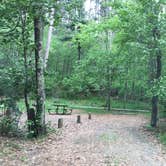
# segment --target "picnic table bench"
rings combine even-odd
[[[49,114],[52,115],[71,115],[72,112],[72,108],[69,108],[68,105],[64,104],[58,104],[60,103],[56,104],[53,104],[54,108],[55,106],[55,111],[54,112],[50,110],[54,110],[52,109],[48,109]],[[63,110],[62,111],[62,112],[59,111]]]

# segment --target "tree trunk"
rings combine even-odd
[[[78,52],[78,62],[80,62],[81,58],[81,44],[79,40],[79,38],[77,38],[78,44],[77,48]],[[80,27],[79,25],[77,28],[78,29],[78,33],[80,33],[81,32]]]
[[[79,41],[78,43],[78,61],[82,60],[81,59],[81,45]]]
[[[156,27],[152,30],[153,34],[154,43],[155,57],[155,71],[153,79],[154,82],[156,78],[157,82],[159,81],[161,74],[162,66],[161,62],[162,54],[158,44],[159,41],[158,41],[160,37],[160,33],[158,28]],[[151,121],[151,125],[152,127],[156,127],[157,126],[158,110],[158,95],[155,94],[152,98],[152,108]]]
[[[152,127],[156,127],[157,126],[157,122],[158,108],[158,96],[153,96],[152,99],[152,108],[151,121],[151,125]]]
[[[35,110],[34,108],[29,108],[27,115],[28,119],[28,130],[30,135],[28,136],[34,137],[38,136],[36,135],[37,133],[36,128],[37,130],[36,125],[36,121],[35,117],[36,119]]]
[[[29,117],[30,112],[30,108],[28,98],[28,90],[29,92],[28,87],[28,70],[27,55],[27,49],[26,34],[26,21],[27,19],[26,14],[28,14],[24,11],[22,11],[21,16],[22,33],[22,38],[23,50],[24,66],[24,100],[26,108],[27,115],[28,125],[28,131],[30,132],[32,131],[31,128],[32,130],[31,125],[31,121],[30,123],[31,119],[29,118],[30,116]]]
[[[111,96],[109,91],[107,98],[107,111],[111,111]]]
[[[151,121],[151,125],[152,127],[156,127],[157,125],[158,111],[158,95],[154,95],[152,98],[152,106]],[[156,78],[158,81],[161,75],[161,70],[162,66],[161,65],[161,52],[159,49],[158,54],[156,60],[157,65],[156,68],[157,72],[156,73]]]
[[[50,15],[50,23],[48,31],[48,34],[46,46],[46,50],[44,60],[44,67],[46,70],[48,58],[49,57],[49,53],[51,42],[52,34],[54,19],[54,13],[55,11],[52,7]]]
[[[43,64],[42,46],[43,27],[43,25],[42,16],[36,16],[34,19],[34,31],[35,49],[35,60],[36,78],[36,125],[37,133],[35,134],[40,135],[45,134],[46,130],[45,125],[45,99],[44,82]]]
[[[135,91],[135,80],[133,80],[132,83],[131,90],[131,94],[130,98],[131,100],[135,100],[136,99],[135,96],[136,92]]]
[[[111,111],[111,80],[110,76],[111,78],[110,67],[107,67],[107,103],[106,101],[107,105],[106,103],[107,107],[107,111]]]
[[[127,99],[128,87],[128,80],[126,78],[125,83],[124,96],[124,103],[123,107],[126,108]]]

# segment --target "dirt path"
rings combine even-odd
[[[31,141],[5,140],[3,137],[0,142],[0,148],[3,150],[0,153],[0,165],[5,166],[11,166],[9,165],[18,166],[38,166],[36,165],[43,166],[166,166],[166,155],[164,151],[163,152],[161,146],[157,141],[154,136],[144,130],[143,126],[146,125],[147,121],[143,116],[119,115],[93,115],[92,120],[88,120],[86,115],[81,115],[82,120],[82,124],[76,124],[76,114],[70,116],[63,116],[64,120],[64,128],[61,130],[59,135],[51,134],[46,140]],[[57,119],[61,116],[47,116],[47,120],[52,122],[53,126],[57,127]]]

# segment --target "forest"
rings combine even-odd
[[[0,165],[5,166],[27,165],[76,166],[166,166],[166,153],[165,149],[166,141],[166,32],[166,0],[34,0],[1,0],[0,7]]]

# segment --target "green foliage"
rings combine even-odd
[[[1,118],[0,121],[0,135],[5,136],[16,136],[18,132],[18,127],[16,123],[15,122],[16,119],[12,119],[5,116]]]
[[[80,97],[78,98],[65,99],[61,98],[57,99],[51,98],[47,100],[46,101],[46,110],[50,109],[55,110],[53,104],[55,101],[59,103],[67,104],[68,106],[72,108],[84,110],[87,112],[97,113],[101,114],[104,113],[108,113],[107,111],[102,109],[105,105],[105,100],[104,98],[96,97],[85,97],[81,99]],[[128,109],[145,110],[150,110],[151,106],[149,103],[142,102],[138,101],[127,101],[125,104],[123,100],[112,99],[111,102],[111,106],[114,108],[124,108],[124,104]],[[94,108],[95,107],[97,108]]]
[[[163,143],[165,146],[166,144],[166,133],[162,133],[164,134],[161,134],[160,133],[159,138],[162,144]]]
[[[33,1],[29,0],[4,0],[0,5],[0,14],[1,18],[0,23],[1,28],[0,33],[0,96],[9,96],[18,99],[23,97],[26,88],[30,99],[35,99],[35,68],[33,24],[34,17],[41,15],[45,29],[43,37],[44,49],[46,44],[51,9],[55,8],[54,23],[54,29],[47,67],[45,71],[45,84],[46,96],[50,97],[87,98],[86,100],[62,101],[76,105],[84,105],[101,106],[106,104],[105,100],[111,94],[111,90],[117,90],[116,99],[111,99],[111,106],[121,108],[150,109],[150,105],[142,101],[150,102],[151,95],[159,95],[163,105],[165,105],[165,101],[166,89],[165,85],[166,81],[165,75],[166,61],[165,55],[166,51],[166,14],[164,11],[165,7],[164,1],[148,0],[135,1],[131,0],[124,1],[120,0],[97,3],[95,9],[99,8],[94,19],[89,19],[85,12],[83,0],[60,1],[52,0]],[[155,78],[156,68],[155,62],[157,53],[161,51],[163,69],[161,78]],[[46,100],[46,107],[50,107],[52,101]],[[90,96],[95,96],[103,99],[89,99]],[[22,109],[26,108],[21,104]],[[79,50],[81,56],[79,60]],[[153,64],[149,64],[152,59]]]
[[[10,62],[14,64],[9,67],[10,68],[5,68],[5,63],[4,65],[0,65],[0,82],[1,86],[0,91],[1,95],[4,95],[13,97],[17,97],[21,95],[23,90],[23,82],[21,81],[23,78],[22,67],[20,67],[16,61],[16,63],[14,62]],[[2,61],[6,59],[1,59]],[[11,59],[12,61],[12,56]]]

